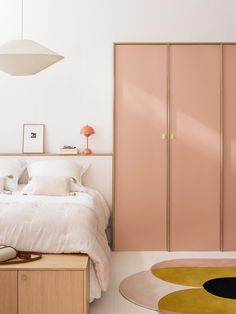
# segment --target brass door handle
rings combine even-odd
[[[165,140],[167,139],[167,134],[165,133],[162,134],[162,139]]]
[[[172,133],[170,135],[170,139],[172,140],[176,139],[175,135]]]

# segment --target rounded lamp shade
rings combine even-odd
[[[93,134],[95,134],[95,132],[93,128],[91,126],[87,125],[83,127],[82,127],[80,131],[80,135],[81,134],[88,137],[89,136]]]
[[[39,72],[64,58],[64,57],[35,42],[31,40],[14,40],[0,46],[0,70],[1,70],[11,75],[18,76],[33,75]]]

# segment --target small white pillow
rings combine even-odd
[[[4,192],[4,185],[6,177],[0,177],[0,194],[3,194]]]
[[[70,182],[71,178],[67,177],[57,176],[56,177],[50,176],[41,176],[37,177],[33,177],[31,180],[32,184],[32,194],[35,195],[39,195],[58,196],[68,196],[70,192]]]
[[[89,162],[84,162],[72,161],[62,159],[50,160],[39,161],[31,163],[28,167],[28,174],[30,178],[37,176],[61,176],[73,178],[77,181],[75,184],[72,180],[71,183],[70,192],[74,192],[83,190],[82,181],[82,176],[87,170],[89,166]],[[24,192],[28,192],[31,186],[27,186],[24,190]]]
[[[18,159],[10,159],[0,158],[0,176],[8,177],[4,179],[4,189],[12,192],[17,191],[18,183],[19,179],[26,167],[26,163],[24,161],[22,162]]]
[[[51,160],[39,161],[31,163],[28,167],[28,169],[29,177],[38,176],[63,176],[72,177],[76,179],[78,183],[82,183],[82,177],[84,173],[85,173],[89,166],[89,162],[85,162],[71,161],[62,159],[58,160]]]

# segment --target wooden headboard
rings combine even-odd
[[[56,159],[66,159],[71,160],[86,161],[90,163],[90,167],[84,175],[83,178],[83,184],[95,189],[99,191],[103,195],[107,202],[110,208],[112,208],[112,155],[99,155],[83,156],[78,155],[78,156],[74,155],[74,156],[50,154],[39,155],[31,156],[33,155],[11,154],[0,155],[0,158],[17,158],[25,160],[31,162],[40,160],[51,159],[49,160]],[[27,180],[27,173],[24,173],[19,183],[24,183],[25,180]]]

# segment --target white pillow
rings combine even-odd
[[[40,176],[55,176],[75,178],[76,182],[71,181],[70,188],[71,192],[81,191],[85,188],[82,185],[82,176],[87,170],[89,166],[88,162],[71,161],[67,160],[62,159],[58,160],[47,160],[34,162],[29,165],[27,169],[28,171],[29,178]],[[32,187],[30,183],[25,187],[23,192],[30,192]]]
[[[4,185],[6,177],[4,176],[2,177],[0,177],[0,194],[3,194],[4,192]]]
[[[4,186],[5,190],[12,191],[12,192],[17,191],[18,183],[19,179],[26,167],[26,164],[23,160],[22,162],[18,159],[10,159],[0,158],[0,176],[2,176],[7,177],[4,182]]]
[[[32,183],[32,194],[35,195],[40,195],[59,196],[68,196],[70,192],[70,184],[71,178],[67,177],[57,176],[40,176],[36,177],[33,177],[31,181]]]

